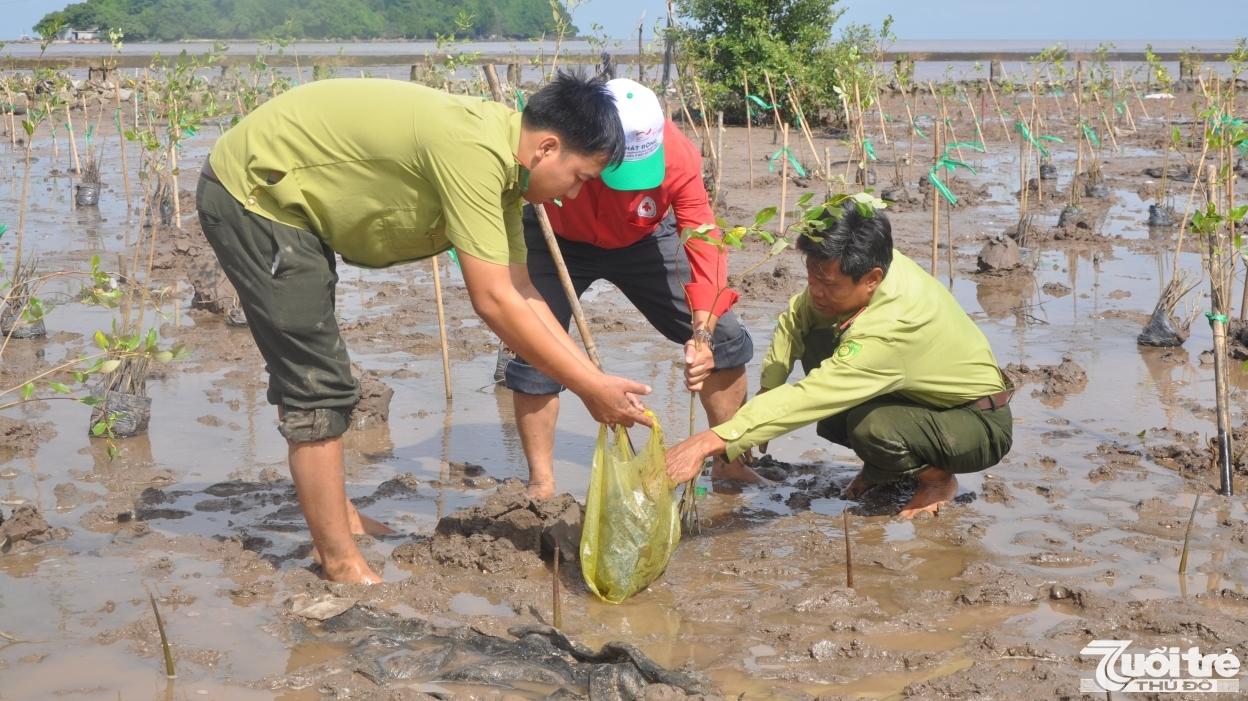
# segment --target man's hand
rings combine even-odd
[[[600,423],[630,427],[636,423],[652,427],[652,422],[644,413],[646,409],[638,396],[649,394],[652,390],[648,386],[621,377],[610,375],[603,375],[600,379],[577,393],[594,419]]]
[[[703,383],[714,369],[713,351],[709,344],[698,344],[692,339],[684,344],[685,377],[687,389],[691,392],[697,392],[701,391]]]
[[[695,435],[667,450],[666,456],[667,474],[676,483],[686,482],[694,478],[700,471],[706,457],[721,453],[725,450],[726,444],[718,435],[708,430]]]

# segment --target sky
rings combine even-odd
[[[1157,0],[1048,0],[1042,3],[1022,2],[1015,0],[889,0],[841,0],[837,6],[847,10],[841,22],[864,23],[876,26],[891,12],[895,20],[894,32],[900,40],[967,39],[1118,40],[1134,39],[1173,40],[1232,39],[1248,33],[1248,3],[1243,0],[1187,0],[1162,3]],[[592,23],[600,23],[611,37],[632,37],[644,10],[647,36],[657,18],[665,16],[665,0],[585,0],[575,11],[574,22],[587,34]],[[16,38],[24,33],[33,33],[31,28],[45,13],[65,7],[67,0],[0,0],[0,40]],[[1163,17],[1148,11],[1149,6],[1174,9]]]

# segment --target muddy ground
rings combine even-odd
[[[565,402],[557,439],[557,476],[567,496],[550,505],[531,505],[516,490],[526,473],[506,390],[491,387],[496,341],[473,315],[454,267],[444,263],[454,398],[444,402],[430,267],[426,262],[377,272],[341,267],[338,310],[356,364],[371,377],[369,406],[348,436],[349,492],[361,510],[392,525],[400,535],[360,541],[387,581],[369,589],[319,581],[265,392],[263,368],[247,330],[230,323],[229,289],[219,284],[192,213],[193,167],[182,173],[182,231],[160,233],[151,286],[165,291],[159,334],[193,349],[188,360],[156,368],[148,384],[155,405],[149,433],[119,442],[115,460],[87,432],[89,409],[68,401],[36,401],[2,412],[0,434],[0,699],[123,699],[516,698],[637,697],[1024,699],[1075,698],[1097,661],[1079,653],[1094,638],[1131,639],[1137,651],[1171,645],[1248,656],[1248,530],[1243,499],[1218,497],[1208,441],[1214,433],[1211,334],[1202,320],[1182,348],[1139,348],[1135,342],[1173,266],[1176,230],[1146,228],[1150,188],[1168,132],[1160,102],[1102,154],[1108,200],[1085,203],[1086,215],[1056,226],[1075,165],[1072,113],[1045,101],[1046,132],[1065,136],[1014,266],[981,274],[980,249],[1018,226],[1018,151],[995,121],[985,123],[988,154],[964,153],[979,174],[958,173],[950,185],[964,200],[943,223],[938,273],[985,331],[1017,386],[1014,449],[998,467],[962,479],[959,498],[938,517],[905,524],[891,518],[908,488],[881,490],[859,504],[838,497],[859,466],[852,455],[803,429],[773,442],[765,470],[778,487],[706,496],[700,533],[686,535],[663,578],[624,605],[605,605],[588,595],[566,545],[559,570],[564,648],[551,641],[553,543],[573,544],[597,428],[573,397]],[[36,147],[27,240],[47,270],[83,270],[95,252],[109,265],[143,229],[124,203],[114,138],[106,124],[101,208],[75,209],[64,140],[55,156],[46,138]],[[585,307],[607,368],[653,385],[650,401],[672,438],[683,437],[688,408],[677,352],[606,284],[588,292]],[[0,358],[0,384],[7,388],[83,350],[112,314],[76,303],[78,281],[51,284],[47,339],[11,341]],[[898,248],[930,264],[930,214],[923,200],[930,143],[916,140],[914,167],[894,167],[911,149],[894,119],[888,142],[875,133],[877,189],[904,185],[910,196],[889,211]],[[725,141],[723,216],[743,222],[780,197],[770,130],[730,128]],[[752,384],[778,311],[803,284],[801,260],[783,256],[741,281],[739,312],[756,339]],[[0,145],[0,218],[13,222],[21,182],[20,152]],[[147,592],[162,606],[178,667],[178,679],[166,681]],[[844,173],[845,143],[817,132],[815,148]],[[1187,576],[1176,575],[1185,526],[1198,495]],[[1234,363],[1233,426],[1243,426],[1243,374]],[[184,163],[199,163],[213,136],[207,132],[186,145]],[[1208,309],[1204,284],[1179,307],[1183,315]],[[796,178],[787,185],[789,201],[824,184]],[[853,546],[854,587],[846,586],[845,523]],[[731,260],[739,271],[763,254],[753,245]],[[970,113],[954,112],[957,137],[971,137]],[[1245,459],[1236,454],[1236,490],[1247,489]],[[1179,267],[1198,272],[1199,256],[1186,246]],[[929,100],[918,104],[921,126],[935,112]],[[792,147],[806,165],[815,163],[808,145]],[[1248,427],[1235,430],[1239,452]],[[11,259],[12,234],[0,248]]]

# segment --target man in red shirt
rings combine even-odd
[[[598,278],[614,283],[658,331],[673,342],[684,344],[685,376],[688,389],[699,392],[711,426],[727,421],[743,403],[747,385],[743,368],[753,356],[752,338],[730,309],[738,295],[727,288],[727,252],[704,241],[689,239],[681,256],[680,231],[715,222],[702,176],[700,152],[671,121],[667,120],[653,91],[627,78],[607,82],[619,110],[626,137],[625,161],[585,183],[577,197],[546,209],[578,297]],[[506,366],[505,385],[512,390],[519,433],[530,469],[529,494],[537,499],[554,496],[553,449],[561,386],[517,356]],[[526,206],[524,217],[529,277],[560,323],[567,327],[572,311],[533,211]],[[716,457],[711,478],[758,483],[765,481],[741,461],[730,463]]]

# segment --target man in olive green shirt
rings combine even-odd
[[[199,182],[197,206],[203,231],[234,286],[270,375],[268,400],[279,408],[279,429],[287,439],[292,478],[326,577],[334,581],[372,583],[380,580],[356,548],[351,534],[389,530],[355,512],[345,496],[342,436],[359,391],[334,314],[336,253],[349,263],[375,268],[428,257],[456,247],[473,308],[504,342],[579,395],[597,421],[615,424],[648,423],[637,395],[649,393],[647,386],[600,372],[566,333],[528,279],[520,211],[522,200],[540,204],[558,197],[575,198],[583,183],[623,158],[623,132],[613,98],[600,81],[560,75],[531,98],[522,116],[499,104],[394,80],[327,80],[300,86],[261,105],[217,140]]]
[[[726,452],[731,460],[776,437],[814,422],[820,436],[853,449],[865,465],[843,494],[852,499],[873,486],[909,476],[918,478],[918,490],[900,514],[909,519],[923,511],[934,513],[957,493],[956,473],[978,472],[994,465],[1008,452],[1012,441],[1012,418],[1008,404],[1013,391],[1001,374],[986,338],[943,285],[894,248],[887,216],[851,200],[817,237],[802,237],[797,244],[806,256],[808,287],[793,298],[779,321],[762,368],[760,394],[741,408],[731,420],[688,439],[668,452],[668,473],[677,483],[694,477],[705,456]],[[793,365],[799,359],[808,375],[794,384],[786,384]]]

